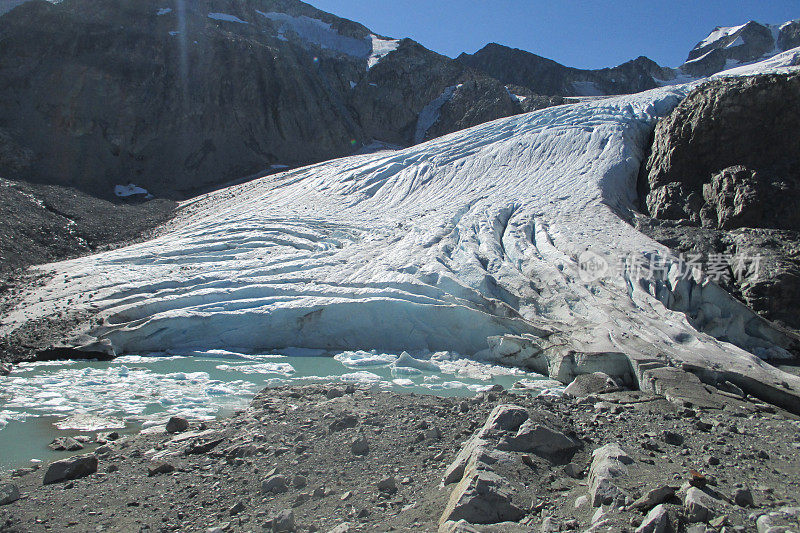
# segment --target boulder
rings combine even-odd
[[[369,444],[365,436],[361,435],[352,441],[350,448],[352,454],[357,455],[366,455],[369,451]]]
[[[498,405],[491,413],[482,431],[484,433],[490,430],[511,431],[517,430],[529,417],[528,410],[520,406],[504,404],[505,405]]]
[[[296,529],[294,512],[290,509],[285,509],[276,514],[271,521],[271,525],[273,533],[290,533],[295,531]]]
[[[357,417],[353,415],[343,415],[332,422],[329,426],[329,432],[332,433],[355,427],[357,426],[359,422]]]
[[[645,512],[649,511],[656,506],[669,500],[675,496],[676,488],[665,485],[651,490],[646,494],[635,501],[631,504],[632,508]]]
[[[174,416],[168,420],[165,428],[167,432],[172,434],[176,433],[183,432],[189,429],[189,424],[188,420],[182,417]]]
[[[593,459],[589,471],[589,492],[592,505],[596,507],[614,502],[620,499],[624,499],[625,492],[617,486],[617,482],[628,474],[627,466],[635,462],[617,443],[611,443],[595,450],[592,455]]]
[[[534,423],[530,420],[526,420],[514,436],[504,437],[499,443],[496,449],[526,452],[530,452],[543,457],[561,459],[573,452],[579,447],[577,443],[560,432],[538,423]]]
[[[269,477],[262,482],[261,490],[263,494],[272,493],[283,493],[288,491],[288,481],[285,475],[276,474]]]
[[[440,524],[450,521],[464,520],[472,524],[491,524],[508,521],[516,522],[524,516],[525,512],[513,503],[511,491],[508,486],[508,482],[496,474],[485,470],[475,470],[461,480],[452,493],[440,520]]]
[[[64,481],[82,478],[97,472],[98,464],[97,456],[92,454],[87,454],[73,457],[51,463],[46,470],[43,482],[45,485]]]
[[[564,394],[570,396],[580,398],[585,397],[590,395],[617,391],[620,388],[612,378],[603,372],[596,372],[589,374],[583,374],[576,377],[564,390]]]
[[[12,483],[4,483],[0,485],[0,505],[6,505],[12,503],[20,499],[20,494],[18,486]]]
[[[688,521],[691,523],[701,522],[706,523],[714,517],[722,502],[697,487],[689,487],[684,496],[684,507]]]
[[[55,451],[78,451],[84,448],[82,444],[73,438],[71,437],[58,437],[51,442],[48,446],[51,449]]]
[[[158,475],[170,473],[175,471],[175,467],[169,463],[158,461],[153,461],[148,467],[148,476],[150,477]]]
[[[635,531],[635,533],[666,533],[672,530],[669,517],[666,508],[662,503],[649,510],[651,511],[646,515],[641,524]]]

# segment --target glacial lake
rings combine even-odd
[[[113,430],[128,433],[164,423],[173,414],[196,420],[212,419],[246,407],[254,395],[265,387],[316,382],[352,383],[405,393],[469,397],[498,383],[505,388],[523,385],[535,394],[542,390],[558,390],[560,385],[540,375],[468,359],[446,352],[413,355],[358,351],[326,353],[320,350],[288,349],[280,353],[250,354],[216,351],[120,357],[112,361],[59,361],[18,364],[9,376],[0,377],[0,471],[26,466],[34,462],[47,462],[70,455],[66,452],[54,452],[47,446],[55,437],[84,435],[94,440],[95,433]],[[94,449],[87,445],[81,454]]]

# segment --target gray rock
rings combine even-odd
[[[11,364],[0,362],[0,376],[6,376],[10,374],[13,368]]]
[[[329,426],[329,432],[333,433],[347,429],[353,428],[357,426],[359,422],[357,417],[353,415],[343,415],[332,422]]]
[[[48,446],[51,449],[55,451],[77,451],[82,449],[85,447],[79,442],[71,437],[58,437],[51,442]]]
[[[625,492],[617,486],[617,482],[628,474],[627,465],[633,464],[633,460],[617,443],[611,443],[593,451],[593,458],[589,472],[589,493],[591,502],[594,507],[612,503],[625,498]]]
[[[275,533],[289,533],[295,531],[296,529],[294,512],[290,509],[282,510],[274,516],[271,521],[272,531]]]
[[[690,523],[703,522],[707,522],[715,516],[722,503],[718,500],[702,490],[695,487],[690,487],[686,492],[684,499],[684,508],[686,512],[686,516]]]
[[[392,493],[397,491],[397,484],[396,480],[394,476],[387,476],[389,477],[382,478],[376,485],[379,491]]]
[[[261,489],[262,493],[283,493],[288,491],[288,481],[285,475],[276,474],[265,479],[262,483]]]
[[[326,393],[326,398],[329,400],[339,398],[344,396],[344,392],[339,388],[334,387],[329,389],[328,389]]]
[[[662,435],[662,437],[665,443],[670,445],[677,446],[682,445],[684,441],[684,437],[677,433],[667,430],[665,430]]]
[[[529,417],[528,411],[523,407],[512,405],[498,405],[491,413],[484,427],[487,430],[516,431]]]
[[[472,524],[491,524],[508,521],[516,522],[524,516],[525,512],[514,503],[508,482],[499,476],[491,472],[483,470],[474,470],[469,474],[456,486],[451,495],[440,522],[464,520]]]
[[[369,444],[365,436],[361,435],[352,441],[350,448],[352,454],[357,455],[364,455],[368,454],[369,450]]]
[[[98,458],[94,455],[91,454],[87,455],[76,456],[51,463],[46,470],[43,482],[45,485],[64,481],[82,478],[97,472],[98,464]]]
[[[666,533],[671,530],[670,520],[666,509],[663,504],[659,504],[651,509],[649,513],[646,515],[641,524],[635,531],[635,533]]]
[[[540,528],[541,533],[555,533],[561,531],[561,523],[555,518],[551,516],[543,518],[542,524]]]
[[[292,485],[297,489],[302,489],[306,487],[308,483],[306,477],[300,474],[296,474],[292,480]]]
[[[240,513],[245,510],[245,506],[243,502],[240,501],[235,504],[229,509],[229,515],[232,516],[238,515]]]
[[[752,493],[749,488],[739,488],[734,491],[733,496],[733,500],[736,505],[743,507],[750,507],[754,506],[754,501]]]
[[[569,463],[564,466],[564,473],[568,476],[575,479],[579,479],[583,478],[583,468],[575,463]]]
[[[20,499],[20,494],[18,486],[14,484],[10,483],[0,484],[0,505],[6,505],[12,503]]]
[[[161,461],[153,461],[148,467],[148,476],[150,477],[158,475],[167,474],[175,471],[175,467],[168,463]]]
[[[167,432],[172,434],[186,431],[189,427],[189,423],[187,419],[182,417],[174,416],[169,419],[165,427]]]
[[[556,457],[560,458],[576,450],[579,445],[563,434],[546,426],[527,420],[520,426],[515,436],[505,437],[499,442],[497,448],[503,450],[530,452],[543,457]]]
[[[619,390],[619,387],[609,375],[600,372],[589,374],[583,374],[576,377],[564,390],[564,394],[574,397],[581,398],[594,394],[604,393]]]
[[[676,490],[674,487],[666,486],[667,485],[650,490],[649,492],[632,503],[630,507],[646,512],[658,505],[668,501],[675,496]]]

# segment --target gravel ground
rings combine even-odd
[[[160,199],[116,202],[97,198],[71,188],[0,179],[0,258],[0,319],[15,303],[17,294],[47,280],[49,275],[45,270],[25,271],[28,266],[57,261],[97,252],[148,238],[156,227],[165,223],[174,216],[177,205],[174,201]],[[0,338],[0,361],[18,361],[37,357],[40,352],[60,343],[72,329],[92,317],[66,314],[27,324],[11,336]]]
[[[654,488],[662,491],[661,508],[674,531],[756,531],[756,519],[798,531],[800,487],[800,442],[796,417],[756,401],[727,393],[715,409],[688,407],[688,402],[637,392],[616,392],[582,397],[533,397],[522,391],[487,391],[467,400],[391,393],[372,389],[322,384],[266,390],[258,395],[247,410],[211,423],[174,424],[179,433],[169,434],[161,427],[101,445],[86,443],[84,462],[97,460],[97,471],[81,478],[42,485],[46,467],[6,474],[0,481],[18,486],[21,498],[0,508],[0,531],[280,531],[285,524],[292,531],[438,531],[441,517],[458,519],[458,513],[445,512],[450,498],[465,486],[463,482],[442,485],[442,477],[463,447],[468,447],[479,431],[485,440],[478,474],[500,476],[501,497],[488,490],[489,503],[461,498],[461,515],[496,522],[506,507],[520,510],[515,520],[493,525],[443,524],[442,531],[634,531],[649,519],[654,502],[633,503]],[[500,450],[495,442],[514,433],[506,424],[511,404],[575,444],[565,455]],[[593,451],[617,443],[631,459],[612,482],[621,491],[614,501],[594,508],[590,499],[598,467],[590,468]],[[692,499],[702,496],[709,510],[699,518]]]
[[[0,179],[0,218],[4,222],[0,228],[0,279],[7,278],[12,273],[30,265],[47,263],[96,252],[110,247],[146,237],[152,229],[173,217],[177,204],[171,200],[157,199],[145,201],[111,201],[94,197],[72,188],[53,185],[46,185]]]

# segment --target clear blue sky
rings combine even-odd
[[[620,0],[345,0],[304,0],[320,9],[361,23],[377,33],[393,37],[410,37],[432,50],[453,57],[464,51],[473,53],[491,41],[527,50],[571,66],[586,68],[612,66],[645,54],[663,66],[677,66],[683,63],[690,49],[717,26],[734,26],[753,20],[765,23],[780,23],[800,17],[800,0]]]

